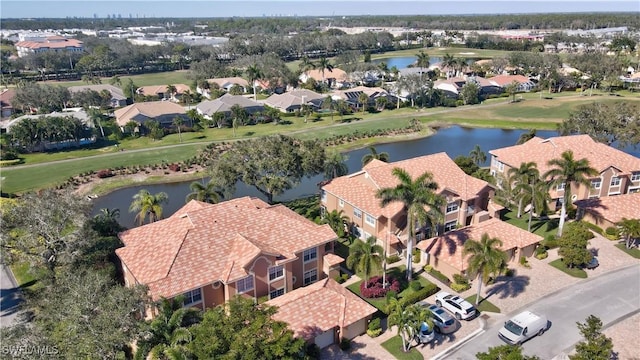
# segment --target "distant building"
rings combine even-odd
[[[84,91],[91,90],[100,93],[103,91],[108,91],[111,95],[110,106],[115,108],[118,107],[122,107],[127,105],[127,98],[121,89],[113,85],[107,84],[96,84],[94,85],[86,85],[72,86],[68,88],[69,92],[72,94]]]
[[[0,93],[0,118],[10,117],[14,111],[13,107],[11,103],[16,93],[15,89],[3,89]]]
[[[57,52],[83,52],[83,42],[75,39],[71,39],[60,36],[50,36],[50,37],[28,41],[21,41],[15,44],[19,57],[23,57],[35,53],[40,53],[52,51]]]

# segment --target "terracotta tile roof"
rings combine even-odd
[[[15,46],[18,47],[33,49],[47,48],[58,49],[70,47],[79,48],[83,47],[83,42],[76,39],[70,39],[57,36],[59,37],[50,37],[43,41],[21,41],[16,43]]]
[[[524,230],[495,218],[491,219],[446,233],[444,235],[422,241],[415,246],[423,251],[427,251],[433,256],[445,263],[461,271],[465,270],[468,265],[468,256],[463,256],[462,251],[465,242],[469,239],[480,241],[483,234],[487,233],[492,238],[497,238],[501,240],[503,244],[500,249],[507,250],[517,248],[522,248],[543,241],[542,237]]]
[[[328,253],[323,256],[323,261],[324,263],[329,265],[330,266],[336,265],[342,263],[345,259],[335,254],[331,253]]]
[[[629,174],[634,171],[640,170],[640,159],[617,149],[595,141],[588,135],[574,135],[570,136],[551,137],[545,140],[538,137],[533,138],[523,144],[488,151],[490,154],[496,156],[499,161],[511,167],[519,167],[520,163],[531,161],[536,162],[541,174],[549,170],[548,161],[555,158],[559,158],[562,153],[572,149],[575,159],[587,158],[592,167],[602,172],[610,167],[614,167],[623,174]]]
[[[575,202],[576,206],[580,208],[583,208],[598,217],[609,221],[613,223],[620,222],[622,218],[631,219],[640,219],[640,193],[628,194],[580,200]]]
[[[114,112],[118,125],[123,126],[139,115],[152,119],[162,116],[174,114],[179,115],[185,115],[186,111],[183,107],[175,103],[167,101],[153,101],[151,102],[147,102],[135,103],[116,110]]]
[[[266,304],[278,307],[278,312],[272,317],[276,320],[288,323],[295,336],[308,340],[312,339],[323,332],[336,327],[346,327],[366,317],[375,313],[377,309],[331,279],[324,279],[306,287],[299,288],[274,299],[267,301]]]
[[[5,89],[0,92],[0,104],[2,104],[2,107],[12,107],[11,102],[15,96],[17,90],[13,89]]]
[[[324,70],[324,79],[335,79],[339,81],[346,81],[348,78],[347,73],[343,70],[334,67],[332,71]],[[305,75],[314,79],[317,81],[322,81],[323,78],[322,73],[319,69],[315,69],[311,70],[305,71]]]
[[[140,87],[136,90],[139,94],[148,95],[155,95],[167,93],[167,85],[153,85],[151,86],[146,86]],[[176,94],[181,94],[188,90],[190,91],[190,86],[183,84],[172,84],[176,89]]]
[[[510,84],[515,81],[516,82],[520,84],[526,83],[531,81],[530,79],[522,75],[498,75],[487,79],[492,82],[493,82],[499,86],[505,86]]]
[[[249,85],[248,81],[240,77],[227,77],[225,78],[215,78],[207,79],[208,82],[212,83],[216,83],[219,87],[223,88],[224,87],[232,84],[236,84],[241,86],[244,87],[248,87]]]
[[[171,297],[216,281],[232,282],[250,274],[245,267],[259,254],[271,254],[284,260],[296,258],[294,254],[338,238],[328,225],[318,225],[310,221],[281,205],[271,206],[256,198],[244,197],[216,204],[207,204],[193,200],[169,218],[123,232],[118,235],[126,246],[117,250],[116,253],[139,282],[148,285],[153,298]]]
[[[468,200],[477,196],[485,187],[490,186],[487,182],[467,175],[453,162],[445,152],[428,155],[391,163],[385,163],[381,161],[375,160],[364,166],[363,171],[334,179],[322,188],[338,197],[375,217],[384,216],[389,218],[402,210],[402,204],[393,202],[383,209],[380,205],[380,200],[375,196],[378,190],[383,188],[394,187],[398,184],[396,177],[392,175],[392,170],[397,167],[405,169],[413,179],[428,171],[433,175],[433,179],[438,185],[438,193],[448,190],[464,200]]]

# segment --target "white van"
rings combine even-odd
[[[506,322],[499,332],[499,337],[507,343],[515,345],[519,345],[535,335],[542,335],[547,328],[548,322],[546,316],[535,314],[529,311],[524,311]]]

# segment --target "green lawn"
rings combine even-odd
[[[402,352],[402,340],[400,336],[394,336],[380,345],[384,348],[392,354],[396,359],[403,360],[420,360],[425,358],[422,355],[417,349],[413,348],[412,347],[408,353]]]
[[[486,312],[501,313],[501,310],[487,299],[481,298],[479,305],[478,303],[477,309],[481,312]],[[474,295],[470,296],[465,299],[466,300],[470,303],[475,305],[476,297],[475,293]]]
[[[129,79],[132,79],[136,86],[141,86],[179,84],[183,84],[190,85],[192,81],[187,78],[188,72],[187,70],[179,70],[175,71],[154,73],[126,76],[127,75],[120,76],[120,79],[123,84],[127,83]],[[65,87],[85,85],[87,84],[80,80],[75,81],[48,81],[44,84],[57,85]],[[102,84],[109,84],[111,79],[112,78],[106,77],[101,79]]]
[[[615,246],[619,249],[631,256],[635,258],[640,259],[640,249],[636,247],[630,248],[632,249],[627,249],[625,244],[623,243],[621,244],[616,244]]]
[[[31,270],[31,265],[27,262],[19,262],[11,265],[11,270],[16,280],[18,286],[25,290],[33,290],[37,289],[40,285],[38,283],[38,277],[37,270],[35,274]]]
[[[558,224],[558,220],[555,219],[551,220],[538,220],[540,219],[532,219],[532,224],[531,228],[534,233],[544,238],[548,235],[556,235],[557,231]],[[523,214],[521,218],[516,217],[518,211],[509,211],[502,216],[502,220],[510,224],[526,230],[528,229],[528,214]]]
[[[568,268],[562,261],[562,259],[558,259],[549,263],[550,265],[559,270],[571,276],[578,278],[587,278],[587,273],[582,269],[574,267],[575,268]]]

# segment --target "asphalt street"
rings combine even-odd
[[[8,268],[2,264],[0,274],[0,327],[6,327],[10,326],[15,322],[19,307],[19,302],[21,301],[20,292],[16,285],[13,277]]]
[[[640,265],[634,265],[579,283],[540,299],[536,302],[503,317],[505,320],[524,310],[529,310],[535,313],[546,314],[550,323],[548,330],[541,336],[536,336],[523,344],[523,353],[529,355],[536,355],[543,359],[551,359],[558,355],[568,352],[582,339],[576,326],[576,322],[583,322],[591,314],[600,318],[605,328],[640,310]],[[446,355],[445,359],[474,359],[477,352],[485,352],[488,348],[505,344],[498,336],[498,332],[504,321],[497,321],[478,336]]]

